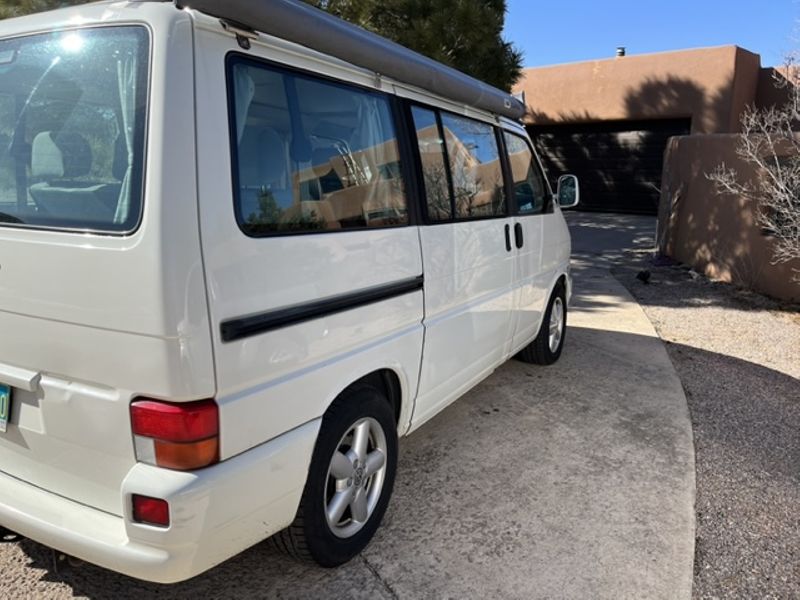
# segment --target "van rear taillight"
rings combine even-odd
[[[212,400],[206,400],[183,403],[171,403],[153,400],[136,400],[131,405],[131,420],[134,437],[137,460],[162,467],[180,470],[193,470],[211,465],[219,461],[219,417],[217,404]]]

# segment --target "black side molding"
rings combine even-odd
[[[223,321],[220,326],[222,342],[230,342],[327,316],[412,293],[424,289],[424,275],[338,296],[328,298],[293,307],[273,310]]]

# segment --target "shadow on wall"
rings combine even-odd
[[[772,239],[763,233],[757,223],[757,207],[753,202],[738,196],[719,194],[707,175],[723,162],[737,170],[742,177],[755,177],[754,169],[736,156],[736,148],[739,138],[735,135],[720,134],[674,138],[669,142],[666,154],[659,222],[658,245],[660,252],[689,264],[711,277],[746,287],[783,300],[800,301],[800,282],[794,281],[793,276],[800,274],[800,261],[772,265]]]
[[[633,118],[642,119],[659,119],[666,115],[681,115],[691,120],[691,133],[720,132],[728,132],[736,124],[732,115],[733,108],[730,91],[733,87],[733,80],[729,78],[716,94],[709,96],[692,80],[675,77],[668,77],[664,79],[648,79],[638,88],[629,90],[625,100],[626,113]]]
[[[695,83],[687,79],[671,77],[663,79],[650,79],[637,88],[629,90],[625,100],[625,109],[630,118],[622,121],[602,121],[590,112],[549,114],[538,112],[528,113],[533,123],[528,128],[553,183],[563,173],[572,172],[582,180],[582,210],[600,210],[647,214],[656,214],[659,204],[664,150],[670,137],[685,134],[699,127],[703,130],[728,130],[731,111],[730,99],[724,91],[733,86],[731,81],[711,98]]]
[[[529,129],[551,180],[566,172],[575,173],[582,181],[582,209],[659,214],[657,244],[660,251],[690,265],[712,277],[731,282],[785,300],[800,300],[800,284],[791,281],[798,264],[771,265],[771,241],[763,236],[756,222],[756,207],[742,198],[720,196],[705,176],[723,161],[743,173],[752,171],[735,156],[736,136],[732,134],[694,135],[687,137],[670,137],[689,133],[689,116],[693,131],[730,131],[733,112],[730,95],[725,93],[732,82],[710,97],[692,81],[673,77],[660,80],[652,79],[628,93],[625,102],[627,113],[641,121],[600,122],[592,113],[530,114],[534,124]],[[683,129],[680,121],[659,119],[659,115],[680,115],[682,110],[686,110]]]

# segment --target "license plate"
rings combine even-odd
[[[9,420],[11,407],[11,389],[8,385],[0,384],[0,432],[6,432],[8,420]]]

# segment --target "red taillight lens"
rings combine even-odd
[[[151,400],[137,400],[131,404],[131,419],[135,442],[137,458],[141,461],[167,468],[186,470],[201,468],[219,462],[219,418],[217,404],[212,400],[183,403],[170,403]]]
[[[166,527],[170,525],[169,506],[166,500],[143,496],[134,494],[132,497],[133,511],[133,518],[136,522]]]
[[[149,400],[139,400],[132,403],[131,408],[132,427],[134,434],[166,441],[177,442],[196,441],[218,435],[218,409],[216,403],[212,400],[206,400],[184,403],[168,403]]]

